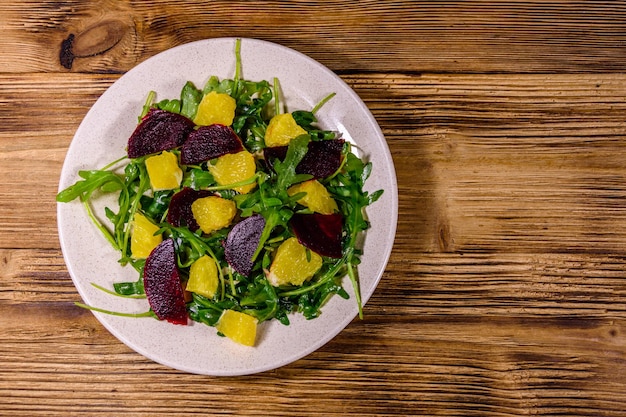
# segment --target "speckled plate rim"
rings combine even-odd
[[[368,191],[383,189],[385,194],[366,211],[372,226],[364,237],[362,263],[358,268],[363,304],[371,297],[383,274],[390,256],[395,236],[398,211],[398,191],[393,161],[383,134],[368,108],[353,90],[339,77],[327,68],[309,57],[290,48],[262,40],[243,38],[241,42],[242,71],[244,79],[257,80],[278,78],[287,110],[310,109],[332,91],[337,94],[317,114],[322,127],[340,131],[344,137],[356,145],[359,155],[373,163],[373,174],[365,185]],[[148,318],[137,319],[94,313],[103,326],[127,346],[155,362],[190,373],[218,376],[247,375],[274,369],[303,358],[328,342],[345,328],[358,314],[351,283],[345,278],[344,285],[351,299],[334,297],[326,304],[320,317],[308,321],[297,315],[290,316],[291,326],[284,326],[275,321],[261,323],[256,348],[244,347],[217,335],[214,328],[196,323],[188,326],[178,326]],[[77,130],[68,150],[59,182],[59,191],[78,180],[78,170],[99,168],[125,154],[126,141],[136,125],[138,115],[149,91],[157,91],[157,99],[176,98],[185,82],[190,80],[201,87],[212,74],[222,78],[232,78],[235,70],[235,38],[217,38],[197,41],[172,48],[156,55],[141,63],[121,77],[105,91],[88,112]],[[117,311],[142,312],[148,309],[147,301],[122,299],[107,294],[95,288],[92,283],[110,288],[112,282],[137,280],[136,272],[129,267],[122,267],[117,263],[118,255],[90,221],[82,205],[75,201],[70,203],[58,203],[57,210],[59,238],[66,265],[77,290],[86,304]],[[104,198],[96,204],[95,212],[114,202]]]

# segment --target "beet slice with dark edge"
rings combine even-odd
[[[317,213],[309,214],[295,213],[290,220],[290,224],[299,242],[312,251],[320,255],[335,258],[342,258],[342,253],[343,216],[339,213],[327,214],[326,215]]]
[[[197,199],[213,195],[213,193],[207,190],[195,190],[185,186],[182,190],[173,195],[170,201],[168,209],[167,220],[168,223],[175,227],[187,226],[190,230],[194,232],[199,229],[199,226],[193,215],[191,207],[192,203]]]
[[[244,150],[242,141],[230,127],[219,124],[212,124],[214,125],[203,126],[191,132],[181,149],[181,163],[186,165],[197,164],[222,156],[229,153],[236,153]]]
[[[335,173],[341,165],[342,159],[342,152],[345,140],[341,139],[332,139],[334,140],[313,141],[308,143],[308,150],[304,157],[296,168],[296,174],[309,174],[313,176],[313,179],[318,179],[325,178]],[[270,167],[272,167],[274,158],[282,161],[286,157],[288,146],[279,146],[277,147],[268,147],[263,150],[265,159]]]
[[[253,267],[252,257],[258,246],[265,224],[265,219],[260,215],[254,215],[243,220],[234,226],[229,233],[224,244],[225,253],[225,257],[230,266],[239,273],[245,276],[249,276]]]
[[[188,324],[188,318],[183,291],[177,267],[174,243],[173,239],[166,239],[159,244],[150,254],[147,258],[145,263],[143,275],[143,280],[145,292],[149,303],[152,310],[160,320],[165,320],[171,323],[176,324],[184,325]]]
[[[183,144],[194,127],[194,123],[189,119],[181,115],[163,110],[155,109],[151,109],[141,121],[129,139],[127,151],[129,158],[137,158],[143,156],[177,148]]]

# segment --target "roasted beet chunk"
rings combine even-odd
[[[226,260],[233,269],[244,276],[250,275],[253,267],[252,257],[258,246],[262,232],[265,226],[265,219],[260,215],[255,215],[245,219],[234,226],[228,235],[224,245]]]
[[[332,140],[313,141],[309,143],[307,153],[296,168],[296,173],[301,174],[310,174],[315,179],[325,178],[335,173],[341,165],[342,159],[342,152],[344,144],[344,139],[336,139]],[[264,148],[264,157],[271,168],[274,159],[284,160],[286,156],[288,147],[286,146],[281,146],[277,147]]]
[[[194,190],[191,188],[186,187],[171,197],[166,221],[175,227],[187,226],[191,231],[195,231],[199,229],[199,226],[193,215],[191,207],[192,203],[197,199],[213,195],[212,192],[205,190]]]
[[[277,146],[275,147],[269,147],[263,149],[263,155],[266,162],[269,167],[273,169],[273,164],[275,159],[282,161],[285,159],[287,152],[288,146]]]
[[[173,239],[166,239],[157,246],[146,259],[143,276],[144,287],[147,298],[151,308],[158,318],[176,324],[187,325],[188,319],[184,295],[177,267],[174,243]]]
[[[296,169],[297,174],[311,174],[317,179],[327,177],[335,173],[341,165],[344,140],[340,139],[335,140],[315,141],[309,143],[308,149],[307,153]]]
[[[295,213],[290,220],[290,224],[294,232],[300,243],[312,251],[324,256],[335,258],[342,258],[342,244],[343,218],[341,214],[337,213],[325,215],[317,213],[309,214]]]
[[[229,153],[237,153],[244,149],[241,140],[231,128],[220,124],[214,124],[207,126],[203,126],[190,133],[187,139],[181,149],[181,163],[186,165],[197,164],[210,160]]]
[[[147,155],[157,153],[161,151],[173,149],[182,145],[185,141],[189,133],[193,130],[194,126],[193,122],[184,116],[174,113],[157,109],[151,109],[141,121],[129,139],[128,144],[128,156],[131,158],[136,158]]]

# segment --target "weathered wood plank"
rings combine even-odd
[[[626,2],[490,1],[450,2],[416,1],[350,1],[296,2],[264,1],[216,1],[199,3],[194,1],[140,2],[103,0],[90,2],[73,0],[61,2],[3,2],[0,7],[3,42],[0,46],[0,55],[5,56],[2,72],[57,71],[62,69],[60,55],[63,42],[73,34],[76,58],[71,63],[72,71],[101,72],[124,72],[156,53],[181,44],[201,39],[227,36],[260,38],[292,47],[311,56],[336,71],[417,72],[624,72],[626,53],[621,45],[625,40]]]
[[[3,237],[0,247],[7,248],[24,247],[49,249],[58,247],[58,236],[56,230],[56,204],[54,200],[57,190],[62,165],[70,142],[83,117],[97,99],[119,76],[98,76],[85,79],[75,75],[53,76],[43,74],[3,74],[0,79],[0,163],[3,167],[0,185],[0,233]]]
[[[406,316],[405,320],[371,319],[356,321],[325,347],[303,359],[280,369],[251,377],[211,378],[174,371],[148,361],[119,344],[99,326],[89,312],[72,310],[67,304],[41,302],[22,305],[19,309],[0,305],[1,366],[0,409],[13,415],[51,414],[92,415],[96,413],[135,415],[204,415],[212,413],[243,415],[362,415],[366,416],[419,415],[446,409],[446,415],[516,416],[533,409],[540,414],[551,414],[618,416],[626,404],[623,382],[610,376],[625,372],[622,349],[625,327],[623,319],[611,321],[579,318],[571,321],[544,318],[524,319],[503,316],[490,319],[479,316]],[[233,386],[241,395],[233,396]]]
[[[524,252],[593,251],[601,253],[623,253],[622,235],[625,225],[626,195],[623,153],[626,147],[626,122],[624,118],[626,87],[622,76],[498,76],[494,75],[452,76],[427,75],[412,77],[391,74],[364,78],[346,78],[366,102],[383,128],[394,158],[400,190],[400,230],[411,230],[411,234],[398,233],[397,245],[436,251],[517,251]]]

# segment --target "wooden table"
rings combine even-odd
[[[152,416],[195,415],[330,416],[404,416],[411,415],[500,416],[541,415],[626,416],[626,2],[495,2],[351,1],[313,2],[213,1],[209,2],[73,1],[50,2],[3,0],[0,4],[0,159],[2,166],[0,217],[0,414],[4,416]],[[356,320],[319,351],[280,369],[246,377],[206,377],[172,370],[142,357],[114,338],[89,312],[73,305],[79,299],[59,250],[54,200],[63,159],[75,131],[91,105],[122,74],[159,51],[194,40],[225,36],[252,37],[276,42],[307,54],[339,74],[362,98],[380,123],[394,158],[399,186],[399,224],[393,252],[382,281],[365,309],[365,320]]]

